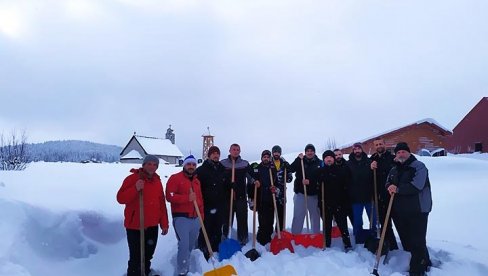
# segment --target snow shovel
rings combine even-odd
[[[145,238],[144,217],[144,212],[143,193],[143,189],[142,189],[140,190],[139,191],[139,213],[140,221],[139,219],[140,243],[140,257],[141,263],[140,261],[141,267],[141,276],[145,276],[146,275],[145,268]]]
[[[392,205],[395,193],[392,193],[390,199],[385,219],[379,243],[378,249],[376,253],[376,260],[374,268],[371,274],[378,276],[379,276],[378,272],[378,268],[384,243],[384,239],[385,239],[388,222],[390,215]]]
[[[287,195],[286,196],[287,192],[286,187],[287,173],[286,166],[284,169],[284,175],[283,179],[284,185],[284,189],[283,194],[284,192],[283,212],[283,228],[285,227],[286,223],[286,211]],[[283,229],[282,229],[283,231],[285,230]]]
[[[241,246],[239,242],[235,239],[231,239],[231,233],[233,218],[233,205],[234,191],[231,187],[230,196],[229,221],[229,226],[228,237],[219,244],[219,261],[230,258],[237,252],[241,250]],[[231,183],[234,183],[235,179],[235,160],[232,160],[232,166]]]
[[[212,264],[214,268],[213,270],[204,273],[204,276],[224,276],[237,275],[237,273],[234,268],[234,267],[230,265],[226,265],[222,267],[218,268],[215,268],[214,257],[214,253],[211,247],[207,232],[206,231],[200,211],[196,200],[193,200],[194,208],[197,214],[202,230],[209,255],[212,260]],[[193,190],[191,186],[189,191],[193,192]]]
[[[325,214],[325,195],[324,197],[325,191],[324,193],[325,188],[325,184],[326,183],[322,182],[321,189],[321,203],[322,219],[323,225],[322,223],[323,241],[323,250],[326,250],[326,230],[325,223],[326,225]]]
[[[260,257],[260,255],[256,249],[255,250],[256,242],[256,214],[257,194],[257,187],[258,186],[254,185],[253,208],[253,238],[252,249],[245,253],[245,256],[251,260],[251,261],[255,261],[256,259]]]
[[[309,218],[308,208],[307,199],[307,185],[303,185],[304,189],[305,206],[306,214],[306,224],[308,233],[310,233]],[[302,179],[305,179],[305,172],[304,167],[303,158],[301,158],[301,165],[302,175]]]
[[[271,241],[270,245],[270,249],[273,254],[276,255],[281,251],[285,249],[289,249],[291,253],[295,253],[290,239],[285,238],[285,236],[281,236],[281,232],[279,219],[277,206],[276,201],[276,197],[275,193],[272,193],[272,196],[274,208],[274,213],[276,218],[277,230],[277,235],[275,235]],[[269,169],[269,174],[271,183],[271,187],[274,188],[274,185],[272,171],[270,167]]]
[[[379,215],[378,203],[377,184],[376,169],[373,170],[374,176],[374,206],[376,218],[376,236],[371,235],[367,238],[365,242],[364,247],[374,254],[376,254],[377,251],[379,247],[380,238],[380,234]],[[380,253],[383,255],[387,254],[389,248],[388,241],[383,241],[387,244],[383,248],[383,252]],[[373,219],[373,213],[371,210],[371,219]],[[372,227],[372,223],[370,228],[371,229]]]

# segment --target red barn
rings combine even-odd
[[[447,150],[452,153],[488,152],[488,97],[483,97],[473,108],[457,125],[453,130],[453,135],[448,140],[448,145]]]
[[[451,131],[443,127],[433,119],[427,118],[399,128],[361,140],[357,141],[362,143],[365,153],[370,154],[375,153],[375,148],[373,142],[376,137],[383,137],[387,149],[393,149],[398,142],[407,142],[413,154],[414,153],[419,153],[423,150],[427,150],[430,153],[436,150],[446,148],[447,146],[447,138],[452,135]],[[341,148],[344,153],[352,153],[352,144],[346,145]]]

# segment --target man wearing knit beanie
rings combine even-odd
[[[409,268],[410,275],[424,275],[431,263],[426,244],[426,236],[427,232],[428,216],[432,209],[432,204],[431,185],[425,164],[418,160],[410,153],[410,149],[406,143],[400,142],[395,146],[396,160],[395,166],[391,169],[387,179],[386,187],[391,196],[395,194],[392,210],[392,217],[400,238],[403,248],[411,253],[410,267]]]
[[[195,170],[197,165],[197,161],[193,155],[190,155],[184,159],[183,166],[183,170],[170,176],[167,183],[166,192],[166,198],[171,204],[171,208],[173,220],[173,225],[178,238],[177,265],[177,269],[178,275],[186,275],[189,271],[190,253],[196,244],[200,227],[199,220],[194,205],[194,200],[197,204],[201,215],[204,215],[203,200],[200,182],[195,176]]]
[[[208,158],[196,169],[196,174],[201,183],[203,199],[204,199],[204,224],[210,243],[211,247],[214,252],[218,252],[222,236],[223,218],[227,217],[228,213],[226,210],[225,197],[227,189],[225,185],[225,169],[219,160],[220,160],[220,149],[216,146],[209,147]],[[205,241],[205,239],[202,231],[200,231],[198,242],[198,246],[208,260],[210,256]]]
[[[150,162],[154,162],[157,165],[159,165],[159,158],[153,155],[146,155],[144,159],[143,160],[143,167],[146,163]]]
[[[319,183],[321,196],[319,198],[319,208],[322,208],[322,204],[324,205],[324,213],[322,215],[324,220],[326,245],[327,247],[331,247],[331,240],[332,222],[334,217],[340,230],[344,246],[346,252],[351,249],[351,243],[347,225],[347,221],[346,214],[348,201],[346,199],[347,195],[346,194],[347,176],[339,171],[342,169],[335,164],[335,155],[333,151],[327,150],[322,155],[324,166],[319,169]],[[325,198],[323,204],[322,201],[322,196]]]
[[[289,171],[295,173],[294,192],[294,211],[292,225],[292,234],[298,234],[302,233],[304,221],[308,212],[310,215],[311,229],[311,233],[320,233],[320,216],[318,206],[318,173],[321,166],[321,160],[315,155],[315,148],[311,143],[305,146],[305,155],[301,153],[299,155],[289,167]],[[307,199],[305,202],[305,185],[307,188]],[[302,174],[302,161],[303,163],[305,175]]]

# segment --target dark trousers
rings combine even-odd
[[[247,222],[248,210],[247,201],[245,197],[234,200],[233,205],[233,212],[235,213],[235,217],[237,221],[237,237],[240,244],[243,245],[248,242],[248,226]],[[228,219],[229,211],[226,212],[227,215],[224,221],[223,226],[223,235],[228,237],[229,229]],[[228,210],[230,206],[230,202],[228,202],[226,210]]]
[[[257,240],[261,245],[265,245],[271,241],[271,237],[273,232],[274,220],[275,217],[274,212],[274,207],[272,203],[263,203],[259,206],[258,215],[258,220],[259,224],[257,234]]]
[[[326,246],[329,247],[331,246],[331,242],[332,222],[334,217],[337,225],[340,230],[343,242],[345,247],[350,247],[351,245],[350,236],[348,231],[347,222],[346,212],[343,207],[337,206],[325,206],[325,221],[323,221],[325,232]],[[323,217],[322,210],[320,210],[322,219]]]
[[[286,222],[284,221],[283,212],[284,208],[283,203],[280,203],[277,199],[277,207],[280,230],[283,231],[285,230],[285,226]],[[275,226],[275,231],[277,231],[278,230],[276,226],[278,225]]]
[[[409,251],[411,253],[410,268],[409,272],[414,273],[422,273],[426,271],[428,266],[431,264],[429,255],[426,244],[426,236],[428,220],[428,213],[393,213],[393,219],[396,228],[399,234],[402,245],[405,251]]]
[[[389,250],[394,250],[398,249],[398,247],[396,239],[393,231],[392,224],[393,224],[391,215],[390,215],[387,226],[386,230],[385,239],[386,241],[389,246]],[[379,201],[378,204],[379,214],[381,226],[381,230],[380,233],[382,233],[387,211],[388,203],[389,202],[385,202]]]
[[[222,226],[225,219],[224,210],[222,207],[214,207],[208,206],[210,207],[205,207],[204,224],[210,243],[213,252],[218,252],[218,248],[221,241],[222,233]],[[207,258],[209,257],[209,253],[207,247],[203,234],[202,229],[201,229],[199,234],[198,241],[199,247]]]
[[[127,238],[129,249],[129,259],[128,263],[127,276],[141,276],[141,261],[140,257],[141,253],[140,244],[140,230],[126,229],[127,234]],[[153,226],[145,229],[144,233],[145,235],[145,267],[146,275],[148,275],[150,271],[151,262],[150,261],[152,258],[155,251],[156,246],[158,237],[158,226]]]

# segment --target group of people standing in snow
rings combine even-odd
[[[177,273],[184,275],[188,274],[190,251],[196,247],[200,248],[208,259],[209,255],[200,227],[196,206],[203,219],[213,252],[218,251],[219,243],[228,236],[230,211],[235,213],[237,224],[237,239],[242,246],[248,242],[248,209],[253,210],[253,197],[256,190],[256,207],[259,223],[257,241],[264,246],[269,243],[275,230],[273,194],[276,198],[279,229],[285,229],[286,223],[282,217],[286,208],[286,183],[291,183],[295,172],[291,233],[298,234],[303,231],[305,217],[310,214],[311,233],[320,233],[320,219],[324,217],[326,246],[331,247],[331,231],[334,220],[340,230],[345,249],[349,250],[352,246],[347,224],[348,217],[352,224],[355,244],[363,244],[374,232],[376,226],[385,222],[388,205],[391,195],[395,194],[391,214],[386,231],[386,244],[391,251],[399,248],[392,227],[391,218],[398,232],[403,249],[411,253],[410,275],[423,275],[431,264],[426,245],[426,236],[428,215],[432,207],[430,185],[427,168],[411,154],[408,145],[402,142],[397,144],[393,154],[385,149],[383,138],[375,138],[374,143],[376,152],[369,158],[359,142],[354,145],[348,161],[344,159],[341,150],[326,150],[320,159],[316,154],[315,147],[310,144],[306,145],[304,153],[299,155],[290,165],[281,155],[281,146],[274,146],[271,151],[265,149],[261,155],[261,162],[251,164],[240,157],[240,145],[231,144],[227,158],[220,160],[220,149],[214,145],[209,149],[207,159],[197,169],[197,160],[191,155],[184,159],[182,170],[168,178],[165,193],[160,178],[156,172],[160,159],[151,155],[146,156],[141,169],[135,169],[124,181],[117,195],[118,202],[126,205],[124,225],[126,229],[130,255],[128,265],[127,276],[140,275],[139,204],[137,195],[141,190],[144,194],[145,264],[146,274],[150,273],[150,264],[156,245],[159,225],[164,236],[169,228],[165,199],[170,202],[174,228],[178,240]],[[364,209],[369,217],[371,228],[363,229],[363,213]],[[375,190],[378,201],[379,224],[373,202]],[[322,192],[324,196],[324,216],[322,216]],[[233,199],[233,210],[229,209],[231,195]]]

